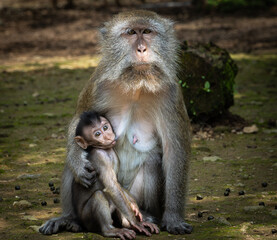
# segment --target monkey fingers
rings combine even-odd
[[[58,231],[63,229],[67,224],[68,223],[67,218],[61,217],[57,218],[55,218],[48,220],[41,228],[40,226],[39,232],[46,235],[49,235],[57,233]]]
[[[152,233],[159,234],[160,231],[157,225],[153,223],[147,222],[141,222],[141,224],[145,227],[149,228],[151,232]]]
[[[192,232],[193,228],[192,226],[184,221],[179,219],[179,221],[169,221],[165,223],[164,221],[162,224],[162,229],[167,230],[169,233],[174,234],[186,234],[184,233],[190,234]]]
[[[147,236],[151,236],[151,233],[140,223],[130,223],[131,226],[134,230],[146,235]]]
[[[85,169],[90,173],[95,171],[93,167],[92,166],[91,162],[90,161],[86,161],[85,164]]]
[[[137,204],[133,203],[131,203],[131,207],[133,211],[134,212],[137,219],[141,222],[143,219],[142,215],[139,210],[139,206],[138,208]]]
[[[97,180],[97,175],[96,171],[92,168],[92,166],[86,163],[85,167],[83,169],[78,172],[76,181],[78,182],[85,187],[88,188]]]
[[[112,229],[111,229],[103,231],[103,235],[107,237],[118,237],[122,240],[130,239],[129,240],[135,239],[136,235],[136,233],[132,230],[125,228],[119,229],[121,228],[114,228]]]

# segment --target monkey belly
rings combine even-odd
[[[126,189],[129,190],[138,173],[140,169],[146,161],[151,161],[151,160],[154,156],[159,155],[159,157],[161,153],[161,149],[159,145],[155,144],[155,148],[154,146],[150,151],[144,152],[139,151],[134,147],[132,141],[131,143],[126,135],[124,139],[120,141],[120,143],[116,145],[116,151],[118,155],[119,161],[119,169],[117,175],[118,180],[121,185]]]

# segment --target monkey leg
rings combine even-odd
[[[150,222],[157,222],[157,219],[160,219],[162,215],[162,211],[163,187],[162,182],[163,184],[163,175],[162,170],[161,157],[158,153],[154,155],[150,156],[148,160],[142,165],[137,174],[131,186],[130,191],[131,195],[136,199],[137,203],[142,211],[143,217],[144,220]]]
[[[127,239],[134,239],[136,235],[134,231],[129,229],[123,228],[115,228],[113,225],[112,215],[111,212],[114,211],[114,205],[109,203],[106,197],[101,190],[97,190],[87,202],[83,208],[81,213],[79,213],[81,221],[86,230],[91,231],[101,231],[102,235],[106,237],[118,237],[124,240]]]

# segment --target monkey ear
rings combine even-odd
[[[88,145],[84,138],[80,136],[77,136],[74,138],[76,142],[81,148],[86,149],[87,149]]]

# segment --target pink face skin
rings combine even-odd
[[[78,145],[84,149],[87,149],[88,146],[92,146],[96,148],[107,149],[114,147],[116,143],[115,136],[115,135],[111,126],[109,122],[106,118],[102,117],[100,117],[100,123],[96,123],[94,127],[90,126],[86,126],[83,130],[84,137],[78,136],[75,137],[75,141],[76,141]]]
[[[133,48],[135,55],[136,56],[134,56],[138,63],[148,63],[150,59],[149,58],[149,54],[150,48],[149,50],[148,45],[149,47],[153,38],[156,34],[155,32],[150,29],[144,27],[136,26],[136,27],[128,29],[126,31],[123,35],[128,41],[129,43]]]

